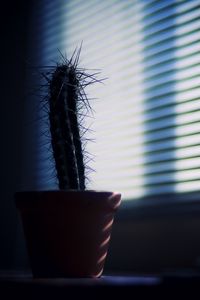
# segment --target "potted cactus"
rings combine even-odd
[[[86,74],[84,70],[78,66],[80,50],[69,59],[63,58],[61,63],[52,68],[50,72],[42,73],[48,85],[47,98],[49,110],[48,116],[49,120],[49,129],[59,188],[58,190],[44,191],[31,191],[17,192],[15,195],[16,205],[20,212],[30,260],[32,271],[34,277],[98,277],[102,274],[107,253],[111,230],[115,212],[120,203],[121,195],[118,193],[103,191],[96,191],[86,190],[84,154],[81,137],[80,129],[80,120],[79,115],[82,108],[88,110],[90,105],[84,90],[88,83],[96,81],[95,76]]]

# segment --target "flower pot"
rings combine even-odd
[[[109,192],[85,191],[31,191],[29,192],[19,192],[15,194],[16,205],[20,212],[29,256],[33,275],[35,277],[98,277],[102,274],[109,243],[114,215],[121,201],[121,194]]]

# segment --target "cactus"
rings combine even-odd
[[[49,76],[49,72],[43,73],[43,77],[47,80],[49,90],[47,99],[49,108],[49,124],[50,128],[51,142],[59,186],[59,189],[69,190],[67,189],[85,190],[85,178],[86,180],[83,149],[80,130],[80,114],[83,109],[87,111],[91,109],[88,99],[85,92],[85,88],[87,85],[97,81],[96,77],[96,73],[90,75],[85,72],[85,70],[78,67],[78,63],[80,54],[80,48],[77,54],[74,53],[70,60],[62,56],[63,61],[52,69]]]

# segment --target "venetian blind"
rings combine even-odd
[[[102,77],[108,78],[104,83],[88,88],[87,92],[89,96],[98,98],[91,103],[95,112],[95,119],[86,121],[94,131],[93,137],[97,142],[88,144],[88,151],[94,154],[94,160],[89,165],[97,171],[90,174],[90,181],[88,188],[121,191],[124,199],[133,199],[150,195],[166,193],[200,190],[200,37],[200,2],[195,0],[187,1],[171,0],[165,1],[121,0],[90,0],[46,1],[42,0],[38,9],[38,17],[40,26],[39,43],[42,43],[42,63],[47,64],[58,56],[57,49],[70,56],[76,47],[83,43],[80,61],[80,65],[89,69],[100,69]],[[49,161],[44,159],[46,154],[41,149],[38,161],[43,167],[46,178],[40,187],[52,186],[53,182],[48,175]]]

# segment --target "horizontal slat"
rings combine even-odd
[[[175,192],[183,192],[181,193],[188,192],[199,191],[200,184],[200,180],[194,180],[196,181],[192,181],[180,183],[176,183],[175,186]]]
[[[200,110],[200,99],[184,103],[176,104],[162,108],[151,110],[148,112],[144,107],[139,110],[139,108],[135,113],[134,107],[130,107],[129,111],[123,109],[120,114],[115,114],[113,119],[116,118],[120,118],[124,121],[119,122],[121,123],[114,128],[118,129],[123,128],[128,132],[130,129],[130,134],[132,134],[131,126],[138,126],[141,128],[148,127],[150,131],[153,125],[155,128],[156,126],[162,128],[176,123],[176,125],[194,122],[199,120],[199,114],[198,110]],[[101,131],[101,126],[111,126],[110,120],[106,120],[102,119],[101,125],[95,128]],[[177,122],[176,114],[180,114],[180,118]],[[143,113],[143,115],[138,115],[138,113]]]
[[[187,170],[200,168],[200,158],[198,157],[194,157],[196,158],[192,158],[177,160],[173,160],[170,162],[166,162],[162,163],[154,164],[151,166],[145,166],[144,169],[143,174],[145,174],[164,173],[168,171],[174,171],[176,172],[182,170]]]
[[[148,14],[148,10],[142,9],[140,9],[141,16],[143,20],[143,24],[144,28],[147,27],[160,23],[162,23],[167,19],[172,19],[172,21],[175,17],[184,15],[199,9],[200,5],[198,0],[194,1],[187,1],[190,3],[184,3],[186,2],[180,3],[170,3],[170,5],[165,7],[157,13],[152,13]]]
[[[158,101],[146,103],[140,106],[134,107],[134,105],[130,103],[123,107],[121,101],[116,103],[115,112],[112,108],[112,103],[110,110],[108,106],[107,111],[103,111],[103,115],[99,115],[99,120],[95,127],[95,130],[101,130],[101,126],[105,126],[111,129],[111,133],[114,128],[119,131],[122,127],[128,131],[132,132],[131,128],[127,128],[133,125],[142,128],[144,127],[143,124],[148,121],[156,120],[170,116],[172,117],[179,113],[179,114],[188,113],[194,111],[196,116],[196,112],[200,107],[200,89],[196,90],[195,89],[188,92],[182,93],[180,95],[180,100],[177,96],[179,95],[172,95],[165,99],[164,96]],[[121,119],[120,123],[115,124],[113,123],[117,117]],[[187,101],[183,100],[192,99],[194,96],[195,100]],[[108,128],[107,133],[110,132]],[[100,110],[103,107],[99,107]],[[182,100],[183,102],[178,102]]]
[[[161,186],[150,188],[146,188],[145,190],[145,194],[150,195],[156,195],[162,194],[173,193],[177,192],[180,193],[193,191],[197,191],[199,190],[200,180],[193,180],[195,181],[176,183],[166,184]],[[131,199],[130,197],[129,199]]]
[[[180,13],[182,14],[188,11],[194,10],[198,10],[200,7],[199,0],[195,0],[191,1],[184,1],[180,3],[181,4],[177,6],[177,10],[179,14]]]
[[[163,97],[160,97],[156,99],[150,99],[154,103],[149,104],[148,102],[146,105],[147,107],[151,107],[152,110],[154,106],[156,108],[171,104],[175,102],[175,103],[179,103],[190,102],[190,100],[197,99],[199,99],[200,88],[198,87],[190,90],[189,90],[177,92],[176,94],[172,92],[171,95],[169,92],[168,95],[163,95]]]
[[[106,183],[102,179],[102,181],[98,179],[99,185],[100,190],[103,187],[104,190],[110,190],[110,186],[112,186],[114,190],[119,191],[123,191],[124,194],[127,191],[138,191],[143,192],[143,197],[144,195],[157,194],[171,192],[173,188],[173,192],[180,191],[184,191],[184,184],[186,184],[186,187],[189,188],[189,186],[195,188],[195,190],[199,190],[200,177],[195,178],[195,175],[193,178],[195,179],[189,179],[177,181],[174,177],[169,175],[162,178],[163,180],[158,181],[161,177],[158,176],[158,180],[157,182],[155,178],[154,184],[147,181],[142,182],[131,180],[132,179],[123,181],[114,179],[110,180]],[[135,198],[133,192],[132,197]],[[180,190],[180,187],[182,187],[182,190]],[[97,184],[97,188],[98,190],[98,186]]]
[[[200,170],[183,170],[185,171],[173,172],[166,174],[162,174],[151,176],[146,176],[145,179],[145,184],[143,185],[148,185],[148,186],[152,185],[168,183],[173,182],[179,183],[180,182],[185,182],[193,180],[200,180]]]
[[[180,71],[184,69],[187,70],[187,68],[198,65],[200,64],[200,54],[197,50],[197,53],[186,57],[181,59],[177,57],[176,60],[174,57],[172,60],[164,62],[159,65],[160,64],[156,64],[146,70],[146,71],[143,75],[143,80],[146,81],[150,79],[156,78],[161,76],[165,76],[165,74],[169,74],[168,73]],[[200,51],[200,43],[198,46],[198,47]]]
[[[195,32],[199,30],[200,26],[200,13],[197,19],[198,20],[194,20],[186,24],[181,24],[181,26],[177,26],[175,32],[176,37],[181,37],[179,36],[191,34],[193,32]]]
[[[180,114],[192,112],[199,110],[200,110],[200,99],[199,99],[184,103],[176,104],[162,108],[152,110],[151,112],[144,114],[143,119],[147,121],[155,119],[160,119],[164,117],[171,116],[175,116],[176,114]]]
[[[158,23],[162,21],[162,22],[170,17],[171,18],[173,18],[176,14],[175,6],[173,5],[170,6],[164,9],[158,14],[153,14],[145,16],[145,12],[144,14],[142,10],[141,13],[141,15],[144,21],[143,20],[144,27],[149,27],[153,25],[151,24],[155,24]]]
[[[181,70],[179,71],[175,69],[173,71],[169,72],[166,74],[161,75],[156,78],[154,77],[153,79],[149,78],[148,79],[144,84],[144,89],[146,90],[162,86],[167,84],[168,83],[172,83],[176,84],[177,81],[185,80],[189,80],[191,78],[200,76],[199,73],[199,66],[195,65],[185,70]]]
[[[99,156],[101,161],[108,159],[107,164],[110,158],[110,150],[108,149],[113,149],[112,156],[111,156],[115,161],[129,159],[129,161],[135,161],[135,165],[143,164],[146,157],[148,158],[147,163],[151,159],[155,160],[156,158],[160,159],[160,153],[162,159],[162,153],[167,154],[167,160],[171,158],[174,159],[189,158],[194,155],[196,157],[200,155],[200,146],[199,148],[200,140],[200,134],[195,134],[195,135],[183,137],[180,137],[176,139],[167,139],[163,141],[153,143],[145,144],[141,142],[140,144],[136,143],[134,139],[126,141],[126,139],[124,143],[119,143],[109,144],[109,148],[107,142],[101,146],[99,144],[99,148],[97,152],[97,156]],[[114,151],[115,148],[118,151]]]
[[[175,86],[175,83],[173,84],[170,83],[165,85],[164,87],[159,88],[154,91],[146,91],[146,95],[145,95],[149,102],[150,101],[156,101],[159,97],[159,99],[164,98],[167,100],[168,100],[166,96],[169,95],[170,95],[170,99],[175,102],[176,101],[175,98],[178,99],[179,94],[178,93],[179,91],[182,95],[184,92],[190,92],[191,90],[191,94],[196,88],[198,89],[200,81],[200,77],[199,76],[191,79],[190,78],[186,80],[181,82],[180,85],[178,82]],[[183,101],[185,101],[184,99],[183,97]]]
[[[197,122],[200,120],[200,112],[191,112],[193,113],[189,113],[177,116],[178,117],[172,116],[164,118],[160,119],[162,120],[156,121],[146,122],[145,127],[147,132],[150,131],[160,130],[164,128],[170,128],[174,126],[177,128],[180,125],[188,124],[192,123]]]
[[[174,118],[166,119],[165,124],[163,119],[163,121],[151,122],[153,123],[146,126],[141,126],[140,123],[137,127],[133,122],[133,126],[131,120],[128,120],[127,127],[119,126],[124,129],[124,132],[118,132],[117,127],[113,131],[113,128],[108,129],[104,135],[105,141],[113,140],[123,138],[127,138],[132,136],[136,141],[141,135],[145,134],[144,140],[147,142],[151,142],[157,140],[161,140],[175,136],[180,137],[178,136],[183,136],[193,134],[200,132],[200,123],[198,117],[200,112],[196,112],[193,116],[194,116],[195,123],[191,124],[188,124],[187,115],[183,115],[182,118]],[[131,127],[134,126],[134,130],[128,132],[128,128]],[[186,122],[186,124],[183,123]]]
[[[189,57],[192,55],[197,54],[199,54],[200,48],[200,43],[198,39],[196,42],[191,45],[189,44],[185,45],[185,47],[178,48],[176,47],[173,49],[170,48],[167,52],[166,49],[158,55],[158,53],[155,53],[155,55],[151,56],[151,60],[148,56],[144,56],[144,60],[143,65],[147,70],[151,68],[154,68],[161,65],[165,62],[169,63],[174,62],[177,60],[179,61],[181,59]]]
[[[126,160],[125,155],[118,153],[113,153],[112,157],[108,152],[107,155],[102,156],[99,154],[98,158],[95,162],[96,167],[98,164],[98,169],[102,170],[103,167],[107,170],[115,170],[115,176],[117,173],[120,177],[120,173],[116,172],[116,169],[124,164],[125,167],[127,159],[129,164],[131,168],[141,167],[141,173],[145,172],[145,168],[152,167],[153,170],[153,164],[158,164],[162,163],[167,162],[174,165],[174,169],[176,166],[176,160],[178,164],[180,162],[178,161],[193,158],[197,158],[197,162],[200,155],[200,146],[194,146],[180,149],[174,149],[167,151],[163,151],[155,153],[149,153],[144,157],[142,153],[130,154]],[[127,173],[127,177],[128,175],[130,173]],[[139,177],[139,172],[138,175]]]
[[[188,34],[192,34],[199,31],[200,25],[199,17],[197,20],[193,20],[193,21],[186,24],[182,24],[179,26],[175,25],[166,30],[159,33],[160,34],[156,33],[155,35],[147,35],[146,39],[143,39],[143,47],[146,48],[150,49],[156,48],[162,44],[166,46],[166,50],[168,46],[167,44],[171,44],[172,48],[179,45],[180,41],[177,45],[175,38],[184,40],[189,38]],[[176,23],[176,21],[173,22]]]
[[[183,25],[183,24],[193,22],[197,20],[199,20],[200,14],[200,13],[199,9],[196,10],[188,12],[180,17],[176,17],[176,23],[174,20],[170,19],[162,20],[162,22],[155,24],[151,25],[153,26],[144,27],[143,30],[143,40],[145,40],[149,38],[153,35],[159,34],[167,30],[173,29],[175,30],[177,25],[178,26]]]
[[[151,15],[156,13],[156,16],[161,10],[165,10],[168,7],[173,5],[174,7],[174,2],[173,0],[169,0],[167,1],[141,1],[141,4],[139,1],[140,8],[143,13],[143,17]]]
[[[134,164],[133,159],[124,160],[118,160],[117,162],[108,164],[103,164],[99,165],[98,169],[101,174],[108,173],[112,174],[112,179],[124,181],[130,180],[134,180],[138,178],[142,177],[145,182],[145,178],[153,178],[157,175],[161,175],[170,174],[174,173],[174,177],[181,171],[185,171],[189,170],[192,172],[200,168],[200,157],[191,158],[181,159],[179,160],[173,159],[169,162],[161,162],[149,164],[145,164],[139,165]],[[148,175],[150,177],[145,177]]]
[[[137,189],[143,190],[148,196],[150,191],[150,189],[152,194],[156,194],[161,192],[161,191],[165,192],[169,191],[169,187],[174,189],[174,193],[177,186],[182,186],[182,188],[184,184],[189,185],[190,181],[192,186],[192,182],[198,183],[199,185],[200,179],[199,173],[198,171],[195,175],[193,170],[191,173],[188,171],[189,172],[184,174],[184,172],[179,176],[174,176],[174,173],[170,173],[167,175],[161,175],[155,176],[151,178],[146,177],[146,180],[142,181],[139,180],[139,178],[136,182],[135,180],[130,178],[129,180],[125,179],[124,181],[120,180],[113,179],[113,181],[111,180],[106,183],[102,180],[101,185],[106,189],[110,189],[106,187],[112,185],[114,181],[118,183],[118,185],[116,185],[116,190],[120,190],[120,189],[124,190],[129,189],[132,187],[132,190]],[[196,190],[200,188],[197,184]],[[100,178],[98,181],[100,182]]]
[[[172,39],[172,40],[165,41],[164,42],[146,49],[144,45],[145,56],[145,60],[148,60],[156,56],[160,55],[164,53],[165,54],[168,49],[168,57],[166,56],[168,60],[173,58],[175,56],[174,52],[178,49],[181,48],[186,47],[191,44],[198,43],[199,43],[200,28],[198,30],[188,35],[177,38],[176,41]],[[195,52],[192,51],[190,54]]]

